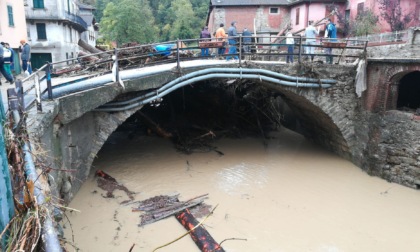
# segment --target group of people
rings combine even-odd
[[[12,73],[12,69],[14,69],[14,60],[16,52],[10,47],[9,43],[5,42],[0,42],[0,72],[5,78],[8,83],[13,84],[14,82],[14,78]],[[30,70],[30,66],[28,62],[30,62],[30,46],[25,40],[21,40],[20,43],[21,58],[22,64],[22,70],[25,72]],[[0,84],[1,86],[1,81]]]
[[[239,41],[238,33],[236,28],[237,22],[233,21],[226,34],[224,27],[225,24],[221,23],[219,28],[213,34],[217,41],[223,42],[222,46],[218,47],[217,54],[219,56],[225,54],[226,48],[226,42],[229,49],[226,59],[227,60],[233,59],[238,60],[238,50],[237,46]],[[315,56],[315,46],[317,43],[317,37],[320,32],[320,28],[315,29],[313,21],[309,21],[308,26],[304,31],[305,41],[306,39],[305,52],[306,56],[313,61]],[[286,32],[286,41],[288,52],[286,59],[286,63],[293,63],[294,59],[293,55],[294,53],[294,47],[295,41],[293,35],[291,26],[289,26]],[[326,42],[336,42],[337,34],[335,24],[328,18],[325,33]],[[244,52],[250,52],[250,47],[252,40],[252,35],[250,31],[245,28],[243,29],[242,36],[243,47],[240,49]],[[202,40],[211,40],[211,34],[208,30],[208,26],[205,26],[199,35]],[[333,64],[332,48],[325,48],[326,59],[326,63]],[[201,48],[201,56],[209,56],[209,48]]]
[[[238,33],[236,28],[237,22],[233,21],[226,34],[223,23],[221,23],[219,27],[214,34],[216,41],[223,42],[222,46],[218,47],[217,54],[219,56],[224,55],[226,51],[226,42],[229,49],[228,51],[228,55],[225,60],[229,60],[233,59],[238,60],[239,58],[237,54],[238,50],[237,45],[239,41]],[[250,47],[252,39],[251,37],[252,35],[250,31],[245,27],[242,33],[243,39],[242,37],[243,46],[242,50],[245,52],[250,52]],[[211,39],[211,35],[206,25],[200,33],[200,39],[206,40]],[[201,48],[201,56],[209,56],[209,48]]]
[[[313,61],[315,56],[315,52],[316,38],[319,34],[321,28],[315,29],[313,21],[309,21],[308,26],[305,30],[304,33],[306,41],[305,52],[306,56],[311,58],[311,61]],[[286,57],[286,63],[293,63],[294,44],[294,40],[292,32],[291,33],[292,28],[288,27],[286,34],[286,43],[288,47],[288,54]],[[328,42],[336,42],[337,40],[336,28],[334,23],[328,18],[324,36]],[[325,48],[326,60],[327,63],[331,64],[333,63],[332,48]]]

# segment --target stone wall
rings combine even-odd
[[[382,114],[376,113],[366,112],[359,114],[358,119],[355,123],[358,130],[357,138],[363,145],[358,158],[360,167],[367,172],[372,175],[380,177],[389,181],[419,189],[420,183],[420,118],[418,118],[411,113],[393,110]]]

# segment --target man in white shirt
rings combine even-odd
[[[319,29],[321,28],[315,29],[315,27],[313,25],[313,21],[309,21],[309,26],[305,29],[306,45],[307,43],[306,50],[306,54],[311,56],[311,61],[315,60],[314,59],[314,55],[315,47],[311,46],[316,44],[316,36],[319,35]]]

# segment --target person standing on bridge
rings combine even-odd
[[[245,53],[249,53],[251,48],[252,38],[252,33],[246,28],[245,27],[242,33],[243,39],[243,50]]]
[[[286,33],[286,43],[288,47],[288,55],[286,57],[286,63],[293,63],[294,59],[294,40],[292,32],[291,33],[292,28],[290,27],[288,27],[288,29]]]
[[[14,79],[12,75],[11,75],[5,70],[4,65],[4,49],[2,44],[5,44],[3,43],[4,42],[0,43],[0,71],[2,75],[6,78],[7,82],[10,82],[8,83],[12,84],[14,83]]]
[[[305,29],[306,45],[307,43],[306,49],[305,51],[307,55],[306,57],[308,57],[310,55],[312,61],[314,60],[314,56],[315,48],[316,47],[312,46],[316,44],[316,37],[319,33],[319,26],[317,31],[313,25],[313,21],[309,21],[309,26]]]
[[[227,36],[224,29],[224,25],[225,24],[221,23],[219,28],[216,31],[215,36],[217,40],[217,41],[221,41],[223,42],[221,47],[218,48],[218,56],[220,56],[224,54],[226,49],[225,45]]]
[[[326,28],[325,34],[325,38],[328,38],[327,42],[336,42],[337,40],[336,27],[334,23],[332,23],[331,19],[328,19],[328,22]],[[331,56],[332,52],[332,48],[325,48],[325,53],[327,54],[326,59],[327,63],[332,64],[333,62],[333,56]]]
[[[12,73],[11,68],[13,68],[13,60],[14,52],[10,47],[8,43],[2,42],[1,43],[2,47],[3,46],[4,53],[3,51],[4,66],[5,70],[8,74],[12,76]]]
[[[231,26],[228,30],[228,34],[229,52],[230,56],[227,56],[226,60],[230,60],[232,57],[236,60],[237,60],[240,58],[236,55],[232,56],[233,54],[237,54],[237,49],[236,45],[238,40],[237,36],[238,36],[236,28],[237,21],[233,21],[231,24]]]
[[[210,41],[211,37],[211,35],[209,31],[207,26],[205,26],[201,32],[200,34],[200,38],[202,38],[202,42]],[[202,57],[206,57],[209,56],[209,48],[205,47],[207,48],[201,48],[201,55]]]
[[[22,40],[20,41],[21,47],[20,46],[21,52],[21,56],[22,64],[22,68],[25,73],[28,69],[28,71],[31,75],[32,71],[29,66],[31,57],[31,50],[30,45],[24,40]]]

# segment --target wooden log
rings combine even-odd
[[[172,136],[172,134],[168,132],[167,132],[157,124],[150,118],[145,114],[140,111],[135,112],[138,113],[143,118],[145,123],[149,126],[149,128],[153,131],[159,136],[165,138],[171,138]]]
[[[193,240],[202,252],[224,252],[225,250],[215,241],[204,227],[200,225],[194,229],[199,223],[190,212],[188,209],[187,209],[176,215],[176,219],[189,231],[191,236]]]
[[[94,54],[97,53],[102,53],[97,55],[95,55],[101,58],[105,58],[110,57],[110,54],[106,53],[103,53],[104,52],[90,45],[81,39],[79,39],[78,44],[81,47],[89,52]]]

